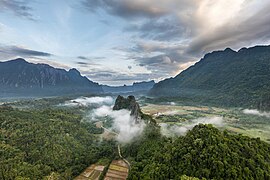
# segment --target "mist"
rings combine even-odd
[[[122,110],[114,111],[113,112],[112,107],[104,105],[93,111],[93,116],[96,117],[102,117],[109,116],[113,119],[113,123],[112,128],[110,128],[111,131],[116,133],[118,134],[116,140],[121,143],[127,143],[131,141],[136,137],[140,136],[141,135],[143,131],[145,126],[146,126],[144,122],[142,121],[138,124],[135,123],[135,120],[133,116],[130,116],[130,111],[126,110]]]
[[[61,105],[68,106],[80,106],[91,107],[91,110],[88,111],[84,118],[85,120],[90,121],[102,121],[101,118],[107,116],[111,117],[113,121],[112,126],[109,130],[114,133],[117,134],[116,140],[121,143],[127,143],[129,142],[136,137],[141,135],[143,131],[145,126],[146,126],[144,122],[142,121],[138,124],[135,123],[135,120],[133,116],[130,116],[130,111],[126,110],[113,111],[113,104],[114,100],[111,96],[108,96],[104,97],[82,97],[78,98],[68,101]]]
[[[253,115],[264,117],[266,117],[270,118],[270,113],[268,112],[261,112],[256,109],[244,109],[243,112],[244,114]]]
[[[161,129],[161,133],[165,136],[169,137],[176,136],[183,136],[190,130],[195,126],[199,124],[212,124],[218,127],[222,127],[224,124],[223,118],[221,117],[215,116],[217,117],[205,117],[192,120],[189,122],[184,123],[180,126],[176,125],[169,125],[164,123],[160,123]]]
[[[105,104],[107,105],[111,105],[113,102],[114,101],[112,97],[108,96],[104,97],[100,97],[96,96],[98,97],[82,97],[71,100],[64,103],[65,106],[86,106],[97,105],[101,105]]]

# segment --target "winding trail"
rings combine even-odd
[[[103,126],[102,124],[101,127],[102,129],[103,127],[104,131],[106,131],[113,134],[118,135],[119,135],[119,134],[104,127]]]
[[[121,153],[121,148],[119,143],[118,146],[118,154],[119,156],[124,162],[128,164],[129,169],[130,171],[131,167],[130,162],[123,157]],[[105,130],[103,131],[106,131],[113,134],[118,135],[119,135],[119,134],[113,131],[110,131],[112,130],[105,128],[103,125],[99,126]]]
[[[127,160],[123,157],[122,156],[121,151],[120,144],[118,144],[118,153],[120,158],[128,164],[129,170],[131,169],[131,166],[128,160]]]

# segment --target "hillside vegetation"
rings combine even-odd
[[[270,83],[269,79],[270,75],[270,46],[257,46],[250,48],[243,48],[237,52],[228,48],[223,51],[217,51],[207,54],[197,63],[173,78],[167,79],[154,85],[149,94],[156,97],[178,97],[184,101],[201,102],[201,103],[228,106],[235,106],[250,107],[262,109],[270,109]]]
[[[64,110],[51,109],[43,110],[28,110],[22,111],[8,107],[2,107],[0,109],[0,179],[14,179],[19,177],[33,179],[41,179],[47,176],[62,177],[59,179],[70,179],[79,173],[90,164],[95,162],[104,157],[110,158],[114,155],[115,143],[108,141],[103,141],[101,144],[92,132],[98,132],[95,127],[95,126],[89,123],[81,123],[81,118],[79,114]]]
[[[125,153],[132,161],[132,168],[130,174],[129,179],[179,179],[185,175],[193,177],[212,179],[270,179],[270,157],[269,153],[270,149],[270,145],[257,139],[247,137],[240,135],[233,135],[226,132],[222,132],[210,125],[203,125],[201,124],[196,126],[184,136],[173,139],[163,137],[156,131],[151,128],[148,127],[143,138],[133,143],[126,146]]]

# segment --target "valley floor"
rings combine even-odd
[[[264,141],[270,143],[270,117],[260,115],[250,114],[245,114],[243,109],[237,108],[223,108],[203,106],[189,106],[179,105],[172,103],[167,104],[146,104],[142,107],[142,111],[147,114],[153,116],[156,121],[161,124],[164,123],[171,126],[174,125],[181,126],[191,124],[196,124],[196,120],[200,120],[197,122],[199,123],[201,118],[204,118],[204,121],[207,122],[207,118],[212,119],[210,118],[218,117],[222,118],[221,124],[217,126],[222,130],[226,129],[227,130],[234,133],[238,133],[249,136],[255,138],[259,138]]]

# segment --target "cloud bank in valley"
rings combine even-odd
[[[243,112],[244,114],[253,115],[266,117],[270,118],[270,113],[268,112],[261,112],[256,109],[244,109]]]
[[[142,121],[138,124],[135,123],[134,117],[130,116],[130,111],[126,110],[122,110],[114,111],[113,112],[112,107],[103,105],[93,111],[93,116],[100,117],[110,116],[113,120],[113,124],[111,130],[112,131],[118,133],[117,138],[117,140],[121,143],[127,143],[129,142],[136,137],[140,136],[142,133],[144,129],[145,125],[146,124]]]
[[[84,106],[99,105],[108,104],[106,105],[111,105],[113,102],[114,101],[112,97],[108,96],[104,97],[100,97],[99,96],[95,97],[82,97],[78,98],[65,102],[64,106]]]
[[[181,126],[175,125],[171,125],[171,126],[167,124],[163,123],[160,124],[161,128],[161,133],[166,136],[182,136],[184,135],[195,126],[199,124],[212,124],[218,127],[222,127],[224,124],[223,118],[218,116],[216,117],[206,117],[195,119],[189,122],[185,123],[184,122]]]
[[[96,96],[98,97],[82,97],[78,98],[68,101],[64,104],[62,105],[69,106],[82,106],[94,108],[88,112],[90,113],[84,117],[87,120],[93,121],[97,121],[100,119],[99,118],[108,116],[112,118],[113,122],[112,126],[109,130],[118,134],[116,138],[116,140],[120,142],[121,143],[127,143],[129,142],[136,137],[140,136],[142,133],[146,125],[143,120],[138,124],[135,123],[134,117],[130,115],[130,111],[126,110],[113,111],[112,106],[114,101],[113,97],[109,96],[103,97]]]

